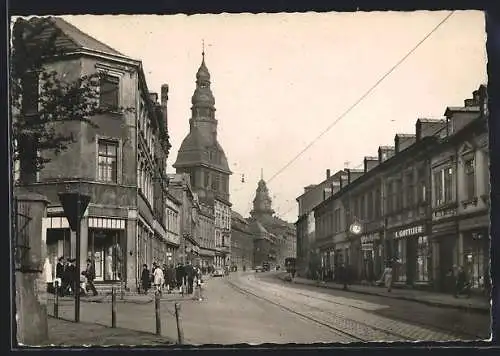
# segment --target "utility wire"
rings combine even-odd
[[[411,55],[440,27],[453,15],[455,11],[452,11],[442,20],[421,40],[405,55],[387,72],[357,100],[344,112],[324,130],[283,167],[270,178],[267,182],[270,182],[276,177],[284,171],[293,163],[315,143],[324,135],[328,132],[351,111],[357,106],[395,70],[400,65]]]

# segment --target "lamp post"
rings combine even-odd
[[[76,269],[78,273],[77,279],[75,282],[74,290],[75,296],[75,322],[79,322],[80,316],[80,275],[81,263],[80,259],[81,249],[81,220],[91,199],[89,195],[82,194],[80,191],[80,183],[77,190],[75,191],[59,193],[58,196],[71,229],[76,232],[76,244],[75,248],[76,260]]]

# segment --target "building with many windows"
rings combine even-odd
[[[301,276],[305,276],[310,275],[310,271],[315,270],[320,264],[320,258],[315,243],[315,222],[313,208],[340,189],[340,179],[344,172],[340,171],[331,176],[329,168],[326,172],[326,179],[322,182],[316,185],[310,185],[304,188],[304,193],[296,198],[299,211],[298,218],[295,224],[296,228],[297,274]]]
[[[236,266],[238,270],[249,269],[253,267],[254,241],[254,237],[250,230],[249,223],[239,214],[233,210],[231,220],[232,229],[231,238],[231,265]]]
[[[139,283],[140,263],[149,263],[155,258],[163,258],[167,240],[166,221],[166,198],[167,186],[165,176],[167,156],[170,147],[167,129],[167,98],[164,94],[160,104],[156,95],[149,92],[146,82],[141,62],[126,56],[82,32],[61,18],[49,17],[29,20],[43,21],[48,25],[42,36],[56,35],[56,44],[66,53],[49,63],[46,69],[64,73],[65,80],[75,80],[82,76],[100,72],[102,76],[99,89],[99,105],[104,112],[92,118],[97,127],[78,122],[62,123],[55,129],[78,136],[78,141],[69,145],[68,149],[57,155],[44,152],[51,160],[39,173],[35,182],[22,188],[45,195],[51,202],[43,225],[46,232],[47,252],[55,265],[55,259],[61,256],[76,258],[76,234],[71,231],[58,198],[58,193],[69,190],[78,190],[92,197],[81,224],[81,267],[85,268],[87,258],[92,259],[95,265],[97,284],[119,280],[124,281],[126,289],[135,289]],[[33,88],[39,88],[39,77],[33,79]]]
[[[320,251],[322,264],[318,268],[324,277],[342,263],[347,265],[354,280],[374,280],[379,278],[387,260],[397,260],[393,269],[393,284],[398,285],[449,291],[455,288],[450,278],[459,266],[463,267],[474,290],[488,291],[490,287],[489,270],[489,194],[487,107],[486,88],[482,85],[462,107],[447,107],[444,119],[420,119],[416,121],[415,134],[396,134],[393,146],[380,146],[378,158],[365,157],[363,172],[347,172],[347,181],[340,180],[340,189],[313,209],[315,218],[315,245]],[[351,231],[353,224],[361,226],[360,232]]]

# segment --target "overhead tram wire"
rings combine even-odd
[[[453,10],[447,15],[422,39],[388,71],[379,79],[357,100],[333,122],[314,139],[293,158],[272,176],[267,182],[270,182],[284,171],[324,135],[328,132],[351,111],[357,106],[394,71],[400,65],[409,57],[439,28],[456,12]]]

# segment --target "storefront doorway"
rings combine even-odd
[[[89,229],[89,235],[88,258],[93,259],[95,267],[96,281],[118,281],[124,278],[124,258],[124,234],[122,230]]]

